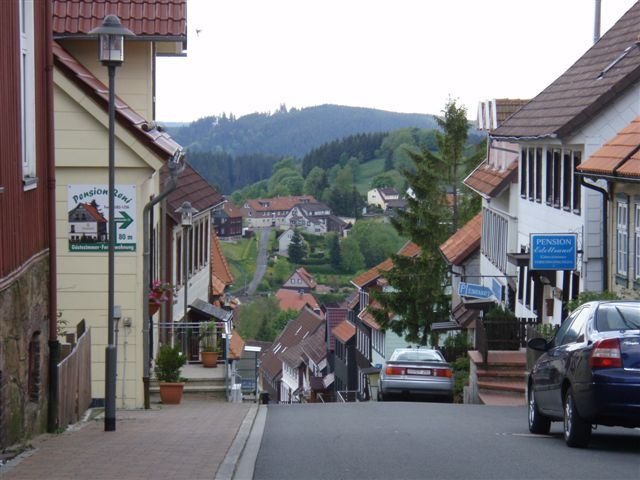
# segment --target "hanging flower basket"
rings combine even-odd
[[[170,301],[175,291],[175,287],[169,283],[163,283],[158,281],[154,281],[150,290],[148,298],[149,312],[150,315],[154,315],[159,309],[161,305]]]

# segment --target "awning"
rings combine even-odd
[[[530,258],[530,253],[525,253],[516,252],[512,253],[507,253],[507,258],[510,263],[519,267],[524,267],[529,266]]]
[[[231,318],[233,316],[233,312],[219,308],[211,304],[200,299],[194,299],[189,306],[194,310],[204,315],[223,322],[228,322]]]
[[[463,328],[457,323],[458,322],[451,320],[453,321],[441,322],[436,322],[432,323],[431,328],[432,331],[442,331],[459,330]]]

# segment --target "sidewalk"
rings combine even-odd
[[[117,411],[117,432],[104,432],[102,420],[90,421],[78,430],[55,435],[43,435],[33,440],[32,444],[36,451],[7,472],[0,470],[0,478],[4,479],[136,479],[213,479],[251,405],[197,400],[186,400],[179,406],[154,406],[153,410]]]

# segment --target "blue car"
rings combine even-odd
[[[528,380],[528,416],[529,430],[534,434],[548,434],[551,421],[563,421],[565,442],[572,447],[586,447],[589,442],[593,425],[640,427],[640,301],[599,301],[583,304],[564,321],[553,339],[548,342],[541,338],[532,339],[528,344],[529,348],[544,352],[533,368]]]

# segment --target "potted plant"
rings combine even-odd
[[[175,287],[170,283],[166,282],[154,281],[150,290],[148,298],[149,310],[149,315],[154,315],[159,309],[161,305],[170,301],[175,291]]]
[[[161,400],[165,404],[179,404],[182,398],[184,385],[183,379],[180,376],[181,367],[185,365],[186,361],[186,356],[181,353],[177,347],[172,347],[169,345],[164,345],[160,347],[156,360],[155,372],[159,383]]]
[[[200,336],[201,346],[201,355],[203,367],[208,368],[216,368],[219,355],[217,347],[217,326],[214,320],[200,327],[202,332]]]

